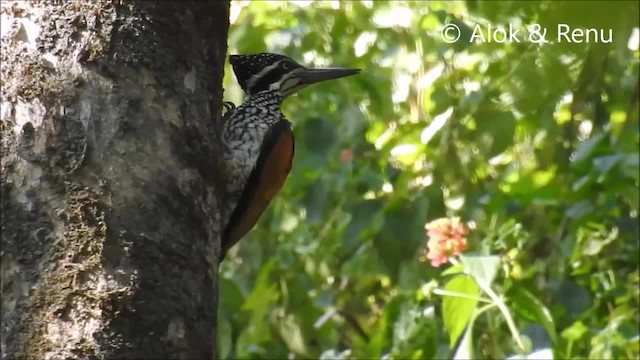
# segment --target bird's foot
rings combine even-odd
[[[236,108],[236,106],[231,102],[226,101],[222,103],[225,110],[223,114],[222,115],[222,120],[224,121],[230,117],[233,112]]]

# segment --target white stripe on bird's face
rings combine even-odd
[[[292,71],[283,76],[279,81],[274,83],[270,85],[270,90],[275,90],[280,92],[284,98],[300,90],[307,85],[300,83],[301,79],[296,75],[304,70],[300,68]]]
[[[250,94],[265,90],[278,91],[285,97],[294,93],[303,88],[300,78],[298,76],[305,68],[294,62],[288,59],[281,59],[261,69],[260,72],[252,76],[247,83],[247,92]]]
[[[286,59],[282,59],[270,65],[265,67],[258,73],[254,75],[249,79],[247,88],[249,89],[253,89],[258,81],[264,76],[274,69],[278,68],[282,62],[286,61]]]

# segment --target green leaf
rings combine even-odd
[[[628,153],[623,156],[622,163],[620,167],[625,176],[633,180],[637,183],[639,177],[640,158],[640,154],[636,153]],[[637,190],[635,193],[637,194]]]
[[[255,358],[255,353],[263,353],[264,349],[259,345],[273,339],[267,322],[263,321],[258,323],[252,323],[249,325],[241,332],[236,341],[236,354],[237,358]]]
[[[285,318],[280,321],[279,328],[282,338],[290,349],[296,353],[304,355],[308,353],[306,345],[303,337],[302,330],[295,316],[291,315],[287,315]]]
[[[398,289],[412,292],[421,287],[425,279],[428,275],[429,268],[423,263],[411,259],[401,263],[397,283]]]
[[[580,144],[576,151],[573,155],[573,159],[572,159],[574,163],[579,163],[589,158],[599,144],[604,138],[606,134],[600,133],[593,136],[589,139]]]
[[[512,144],[514,140],[513,138],[516,125],[515,118],[512,113],[499,110],[494,108],[494,104],[489,106],[481,108],[476,112],[475,116],[477,120],[476,139],[477,143],[482,146],[482,149],[488,151],[488,156],[494,156],[500,154]]]
[[[454,265],[450,267],[446,270],[442,272],[441,276],[445,276],[458,274],[462,272],[464,269],[464,267],[462,265],[458,264],[459,265]]]
[[[590,307],[592,303],[592,294],[583,287],[579,285],[569,278],[561,281],[558,287],[554,290],[553,297],[553,301],[565,308],[567,313],[571,317],[575,317]]]
[[[472,318],[482,309],[488,309],[476,325],[470,320],[459,334],[454,350],[449,350],[449,329],[455,325],[449,310],[422,321],[435,329],[420,330],[411,320],[420,318],[402,306],[409,298],[419,310],[438,294],[426,291],[462,275],[495,289],[510,289],[504,295],[525,344],[528,336],[535,349],[547,349],[546,356],[524,350],[523,357],[547,356],[554,321],[556,335],[580,318],[553,346],[554,355],[569,358],[638,358],[637,316],[638,284],[638,227],[640,166],[637,97],[637,2],[555,2],[490,1],[363,2],[239,2],[231,8],[228,53],[279,52],[308,67],[343,66],[363,69],[359,75],[315,85],[284,101],[283,112],[294,125],[296,152],[293,167],[282,192],[272,201],[261,220],[222,265],[219,287],[220,357],[226,353],[229,339],[232,343],[227,358],[287,358],[301,342],[295,340],[298,328],[309,358],[505,358],[513,354],[511,335],[498,308],[480,301]],[[503,278],[502,264],[487,266],[469,256],[459,265],[436,269],[416,261],[424,245],[424,223],[434,218],[453,215],[447,206],[457,199],[465,199],[458,215],[474,222],[488,238],[473,243],[478,255],[509,255],[511,277]],[[513,24],[526,37],[531,23],[548,28],[550,44],[465,42],[477,23],[487,35],[489,22],[495,30]],[[560,22],[572,29],[613,29],[614,44],[558,43],[551,34]],[[231,66],[225,66],[224,98],[238,103],[245,97]],[[455,44],[443,43],[439,33],[445,23],[460,25],[461,39]],[[314,322],[332,306],[349,315],[314,329]],[[392,14],[400,6],[414,14],[410,27],[395,26]],[[376,29],[371,19],[385,14],[389,23],[384,30]],[[416,142],[425,129],[440,129],[428,141]],[[450,109],[456,109],[444,126],[434,120]],[[393,96],[409,89],[406,101],[395,104]],[[295,323],[281,325],[288,315],[295,316]],[[275,258],[275,268],[266,263]]]
[[[275,266],[276,262],[272,259],[263,266],[256,280],[253,291],[247,298],[242,307],[242,311],[251,311],[253,321],[262,322],[268,311],[278,297],[278,292],[276,291],[276,287],[269,279],[269,275]]]
[[[321,221],[325,212],[323,211],[328,199],[329,189],[328,181],[317,181],[309,185],[309,190],[305,193],[303,201],[307,214],[307,220],[309,223],[313,223]]]
[[[593,165],[598,171],[601,176],[609,172],[618,162],[624,158],[624,154],[615,154],[613,155],[600,156],[593,159]]]
[[[245,302],[245,297],[235,279],[220,277],[219,284],[219,293],[222,295],[219,304],[219,309],[230,313],[239,311],[241,306]]]
[[[512,308],[517,315],[529,321],[538,323],[543,326],[546,331],[553,342],[555,342],[557,338],[554,321],[550,311],[541,301],[527,290],[521,287],[512,287],[507,294],[507,299],[510,303]]]
[[[461,52],[471,46],[472,41],[470,41],[473,33],[473,29],[464,22],[460,20],[456,17],[451,18],[451,23],[456,25],[459,30],[460,34],[460,39],[452,44],[456,51]]]
[[[569,327],[562,331],[561,337],[565,339],[571,341],[577,341],[581,339],[590,329],[581,321],[576,321]]]
[[[226,317],[218,315],[218,324],[216,333],[217,337],[217,344],[218,358],[223,359],[227,359],[231,353],[232,345],[232,330],[231,325],[229,321]]]
[[[409,344],[416,336],[424,326],[421,312],[415,305],[410,302],[406,302],[402,307],[400,313],[393,326],[393,346],[394,352],[400,352],[409,347]]]
[[[331,151],[335,148],[337,136],[336,128],[335,125],[328,120],[323,118],[315,118],[314,120],[308,121],[302,129],[297,128],[297,136],[299,133],[301,146],[305,147],[312,153],[322,159],[327,159]]]
[[[357,246],[360,238],[364,232],[373,226],[372,220],[380,211],[383,205],[380,201],[374,200],[369,200],[367,201],[363,201],[355,205],[352,211],[352,217],[345,231],[343,238],[343,244],[348,248],[353,248]]]
[[[379,256],[375,248],[372,248],[370,244],[363,244],[354,255],[347,260],[340,269],[342,275],[354,278],[360,278],[368,276],[388,275],[388,271]]]
[[[469,256],[461,255],[461,260],[468,274],[474,277],[477,281],[481,281],[488,286],[492,283],[497,273],[500,262],[500,256]]]
[[[443,316],[445,327],[449,335],[449,340],[450,348],[454,347],[459,337],[462,333],[470,320],[478,301],[466,298],[462,298],[453,296],[445,296],[443,300]],[[473,297],[479,296],[480,290],[475,281],[469,277],[465,276],[457,276],[446,283],[443,290],[464,294]]]
[[[382,316],[380,316],[377,325],[372,330],[369,341],[363,344],[366,348],[363,358],[379,358],[384,348],[388,347],[391,340],[390,331],[395,318],[399,315],[401,305],[406,300],[402,297],[396,297],[385,306]]]
[[[581,177],[572,184],[572,190],[575,192],[588,188],[588,186],[592,184],[594,180],[594,176],[590,174]]]
[[[572,219],[578,219],[587,214],[591,213],[594,208],[589,200],[583,200],[576,203],[565,211],[566,216]]]
[[[449,92],[445,87],[436,87],[431,94],[431,101],[434,107],[432,111],[435,113],[443,113],[452,105],[453,101]]]

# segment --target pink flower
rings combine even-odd
[[[349,149],[342,149],[340,153],[340,163],[344,165],[345,164],[349,163],[352,160],[353,156],[353,151]]]
[[[457,216],[453,218],[440,218],[432,221],[426,224],[425,229],[427,238],[427,244],[423,249],[424,255],[421,260],[429,259],[431,266],[437,267],[449,261],[449,258],[459,254],[467,248],[467,243],[466,236],[468,231],[465,226]]]

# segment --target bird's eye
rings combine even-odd
[[[288,63],[283,63],[282,68],[284,70],[290,70],[291,68],[290,64]]]

